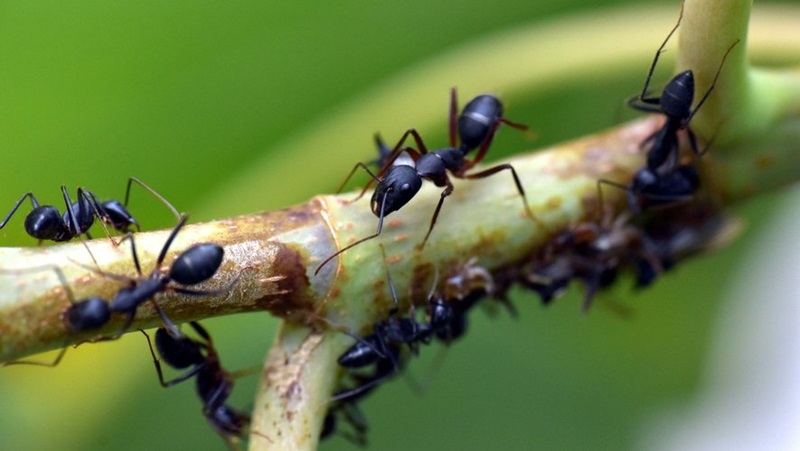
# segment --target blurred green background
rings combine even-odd
[[[61,205],[59,185],[88,187],[101,198],[122,197],[127,177],[136,175],[198,221],[288,206],[335,188],[355,161],[372,158],[371,134],[380,129],[389,141],[407,127],[417,126],[431,146],[445,144],[448,87],[459,85],[462,102],[483,91],[498,92],[507,104],[507,117],[533,126],[537,141],[504,130],[493,147],[491,159],[600,130],[633,116],[620,102],[640,88],[652,55],[676,18],[678,1],[661,2],[656,28],[634,21],[604,30],[602,17],[612,11],[651,11],[639,1],[542,0],[537,2],[493,1],[318,2],[208,1],[77,2],[0,0],[0,146],[2,150],[0,212],[4,212],[25,192],[34,191],[41,202]],[[761,223],[782,200],[775,195],[747,205],[740,213],[751,219],[747,236],[722,252],[681,266],[654,289],[632,296],[626,282],[604,299],[631,306],[636,315],[626,320],[599,305],[587,316],[580,315],[577,291],[546,310],[526,293],[513,293],[519,316],[474,314],[470,335],[445,352],[429,348],[409,372],[428,389],[421,397],[398,377],[362,404],[371,425],[369,437],[373,449],[485,449],[491,447],[553,449],[623,449],[633,447],[643,418],[661,407],[689,400],[697,388],[713,323],[725,303],[722,289]],[[140,334],[132,334],[117,342],[70,349],[58,368],[13,367],[0,370],[0,446],[5,449],[224,449],[223,443],[205,422],[191,382],[168,390],[159,387],[145,343]],[[593,29],[563,28],[563,40],[577,43],[588,54],[603,54],[609,48],[594,48],[601,37],[624,44],[631,32],[649,36],[641,51],[627,56],[632,64],[571,72],[543,88],[485,62],[488,54],[508,52],[491,46],[509,30],[536,30],[598,19]],[[203,321],[215,339],[227,369],[259,366],[273,337],[276,321],[263,313]],[[138,190],[130,207],[148,230],[171,225],[169,212]],[[502,55],[504,60],[534,72],[560,64],[565,54],[534,61],[522,52]],[[22,232],[22,213],[0,232],[3,245],[35,245]],[[249,409],[257,376],[238,381],[232,403]],[[468,68],[440,82],[436,72],[456,59]],[[353,445],[336,436],[323,449],[353,449]],[[663,81],[671,69],[667,59],[656,78]],[[376,99],[391,98],[393,108],[382,108]]]

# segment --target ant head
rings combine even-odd
[[[61,219],[61,213],[54,206],[40,206],[35,208],[26,216],[24,225],[27,233],[33,237],[42,240],[51,238],[58,235],[64,231],[63,223]]]
[[[660,100],[660,105],[663,113],[671,119],[678,119],[682,121],[689,120],[691,113],[691,106],[693,102],[695,89],[693,72],[689,69],[673,77],[663,90]]]
[[[205,358],[201,351],[206,345],[186,336],[174,337],[164,328],[160,328],[156,331],[155,338],[155,343],[159,354],[164,361],[173,368],[182,369],[201,364],[205,362]]]
[[[90,298],[74,303],[67,310],[64,315],[64,321],[71,332],[75,333],[97,329],[107,324],[110,320],[111,312],[108,303],[104,300],[98,297],[90,297]]]
[[[385,176],[380,182],[376,188],[371,200],[371,210],[377,217],[384,216],[400,209],[413,198],[422,186],[422,181],[413,167],[404,165],[392,166]]]
[[[224,256],[224,251],[222,247],[213,243],[199,243],[194,245],[177,257],[173,262],[169,273],[169,277],[176,282],[183,285],[193,285],[205,281],[214,276],[221,264]]]
[[[467,149],[474,149],[481,145],[494,124],[503,114],[503,107],[500,101],[497,97],[490,95],[479,95],[466,104],[458,118],[458,131],[462,146]]]

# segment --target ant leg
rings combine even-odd
[[[137,184],[142,188],[149,192],[151,195],[157,199],[169,209],[176,218],[180,222],[181,216],[175,207],[155,190],[143,182],[139,179],[135,177],[129,177],[126,190],[125,200],[123,205],[126,207],[128,206],[131,184],[135,182]]]
[[[389,148],[385,143],[378,132],[376,132],[373,137],[379,155],[378,159],[373,162],[380,168],[384,167],[384,162],[388,157],[391,153],[392,149]]]
[[[418,248],[421,252],[427,242],[430,235],[435,224],[445,199],[447,197],[451,194],[453,190],[453,186],[448,177],[447,179],[446,177],[447,185],[440,195],[440,198],[433,215],[431,219],[430,225],[428,230],[423,241]]]
[[[29,197],[34,210],[35,209],[38,208],[39,204],[36,200],[32,193],[33,192],[28,192],[21,197],[16,203],[9,213],[0,224],[0,230],[4,227],[13,215],[18,209],[24,200]]]
[[[696,106],[691,112],[687,118],[682,122],[682,126],[686,127],[696,113],[707,99],[711,92],[714,88],[716,84],[722,68],[728,56],[731,51],[740,41],[737,39],[727,50],[723,57],[723,58],[712,82],[712,83]]]
[[[382,370],[379,367],[375,375],[367,379],[367,382],[354,388],[336,393],[330,400],[332,402],[343,401],[355,398],[357,399],[369,392],[376,386],[393,376],[399,369],[394,358],[392,358],[393,366]],[[390,353],[394,354],[395,352]]]
[[[188,219],[188,215],[184,214],[180,216],[178,223],[169,236],[164,245],[160,253],[156,262],[155,268],[158,269],[162,264],[164,260],[169,248],[180,230],[186,223]],[[134,250],[134,259],[136,263],[137,270],[139,270],[138,258],[136,257],[135,248]],[[131,239],[132,245],[133,247],[133,239]],[[138,272],[141,274],[141,271]]]
[[[17,360],[3,363],[3,366],[22,365],[30,365],[48,367],[54,367],[58,365],[62,359],[66,352],[69,344],[69,338],[64,342],[63,346],[53,361],[49,362],[43,362],[28,360]]]
[[[391,295],[394,303],[394,307],[390,311],[389,316],[393,316],[398,311],[399,307],[398,297],[395,286],[389,269],[385,251],[385,248],[382,243],[379,244],[383,258],[385,266],[389,289]]]
[[[98,218],[100,223],[103,228],[106,235],[114,246],[119,246],[122,241],[117,241],[112,237],[106,224],[106,219],[110,216],[105,209],[100,203],[92,192],[79,187],[77,190],[77,196],[79,204],[79,208],[82,208],[83,204],[80,199],[85,200],[89,205],[94,216]],[[91,239],[87,229],[86,235]]]
[[[198,290],[186,288],[178,287],[169,287],[168,289],[175,292],[188,295],[207,296],[211,296],[228,293],[239,280],[239,276],[238,276],[226,286],[222,288],[218,289],[208,290]]]
[[[144,330],[140,329],[139,330],[146,338],[153,361],[161,386],[167,388],[182,382],[194,376],[202,370],[205,366],[205,364],[198,365],[191,370],[171,380],[167,381],[164,380],[162,368],[159,360],[154,352],[151,340],[148,334]]]
[[[385,215],[384,214],[387,194],[384,197],[381,203],[381,207],[379,217],[379,222],[377,228],[376,233],[361,239],[339,250],[321,262],[319,266],[314,271],[315,277],[323,267],[334,258],[346,251],[366,241],[373,239],[381,234]]]
[[[78,221],[72,208],[72,202],[65,185],[61,185],[61,189],[66,206],[66,213],[69,221],[75,233],[75,237],[83,233],[80,226]],[[81,195],[79,190],[78,198],[77,200],[79,213],[83,212],[83,206]],[[93,222],[94,217],[92,217],[92,222]],[[83,216],[80,217],[83,219]]]
[[[192,328],[197,332],[199,336],[207,342],[209,346],[214,346],[210,335],[204,327],[199,324],[201,323],[195,321],[188,322]]]
[[[380,182],[380,179],[367,167],[365,163],[359,161],[352,169],[348,175],[340,185],[336,191],[337,194],[339,194],[350,179],[355,173],[358,168],[361,167],[370,175],[371,179],[364,187],[358,196],[352,200],[346,202],[349,204],[356,201],[360,199],[372,185],[376,182]]]
[[[532,213],[529,206],[526,194],[516,171],[511,164],[506,163],[485,170],[477,173],[464,175],[463,178],[472,179],[484,178],[490,176],[503,170],[510,170],[519,193],[522,198],[526,214],[530,219],[540,227],[541,227],[548,231],[548,227]]]
[[[151,298],[150,301],[156,311],[161,319],[164,328],[171,337],[177,338],[186,337],[180,330],[168,317],[161,307],[155,300]],[[127,330],[127,327],[124,329]]]
[[[597,184],[598,200],[600,207],[599,213],[601,218],[605,217],[606,213],[604,205],[604,200],[603,191],[601,187],[603,185],[607,185],[621,189],[626,192],[630,192],[630,186],[626,185],[620,183],[605,179],[598,179]]]
[[[392,150],[393,154],[395,151],[398,155],[405,150],[410,155],[412,160],[416,161],[422,155],[428,154],[428,148],[415,128],[409,128],[403,135]],[[417,145],[417,153],[412,153],[408,147],[402,147],[410,135],[412,137]],[[386,163],[379,174],[378,172],[378,177],[382,177],[389,169],[397,156],[388,160],[387,165]]]
[[[465,164],[461,171],[465,171],[482,161],[487,153],[494,136],[500,124],[505,124],[522,131],[526,131],[530,128],[526,125],[514,122],[513,122],[503,118],[498,118],[493,123],[481,144],[475,158]]]
[[[654,112],[661,112],[660,108],[655,110],[647,110],[647,104],[654,104],[658,105],[660,102],[660,98],[648,98],[646,97],[650,82],[654,71],[661,53],[664,51],[664,47],[681,23],[684,7],[682,2],[681,8],[677,22],[659,48],[656,53],[645,81],[641,94],[637,97],[628,100],[628,105],[641,111]],[[636,103],[636,102],[642,102],[646,105],[641,105]]]
[[[452,86],[451,91],[450,107],[449,116],[449,140],[451,147],[456,147],[457,131],[457,88]]]

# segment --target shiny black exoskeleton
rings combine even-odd
[[[153,298],[158,292],[171,291],[191,295],[204,295],[219,294],[219,290],[204,291],[175,286],[173,282],[182,285],[196,285],[209,279],[216,273],[222,262],[224,255],[223,247],[213,243],[199,243],[192,246],[175,258],[168,273],[164,274],[160,268],[173,241],[189,217],[182,215],[178,224],[172,231],[161,250],[150,275],[146,277],[142,274],[133,236],[128,234],[125,239],[130,239],[133,260],[139,278],[129,280],[129,286],[122,288],[110,302],[110,308],[113,313],[127,315],[127,321],[118,334],[124,333],[133,321],[138,306],[149,300],[153,303],[165,325],[174,331],[175,327],[163,312]]]
[[[626,196],[628,207],[633,214],[639,213],[653,206],[685,201],[690,200],[700,187],[700,179],[696,169],[690,165],[680,165],[670,170],[661,172],[644,168],[636,173],[630,186],[623,186],[626,191]]]
[[[315,274],[333,258],[355,246],[380,235],[385,217],[406,205],[420,190],[423,179],[428,179],[438,187],[444,188],[434,212],[427,232],[419,247],[424,247],[433,229],[444,201],[454,191],[450,176],[467,179],[485,178],[503,170],[510,170],[528,216],[534,218],[528,206],[526,195],[515,169],[509,164],[501,164],[476,173],[466,173],[485,157],[497,128],[502,123],[524,131],[528,127],[502,118],[503,109],[499,99],[490,95],[480,95],[471,100],[457,116],[456,88],[451,91],[450,116],[450,147],[429,151],[417,131],[411,128],[406,131],[388,156],[380,158],[384,165],[376,176],[364,163],[358,163],[347,177],[345,183],[360,166],[374,179],[362,190],[359,199],[373,183],[378,183],[371,199],[371,211],[379,218],[376,233],[351,243],[325,259],[315,270]],[[412,159],[413,165],[392,163],[404,152]],[[404,145],[409,136],[416,142],[416,149]],[[478,152],[473,160],[468,160],[465,155],[477,148]],[[379,142],[379,149],[386,146]],[[460,145],[456,142],[458,137]]]
[[[101,274],[117,279],[127,280],[129,285],[120,289],[110,301],[94,296],[76,302],[60,269],[56,267],[48,268],[56,272],[66,290],[71,303],[62,316],[65,326],[73,334],[95,330],[105,326],[111,319],[113,313],[127,316],[127,321],[116,335],[107,339],[116,339],[128,330],[134,319],[138,307],[148,300],[152,302],[164,325],[177,334],[177,328],[153,299],[156,294],[165,291],[173,291],[190,295],[211,295],[226,291],[228,287],[221,290],[196,290],[174,285],[176,284],[189,286],[204,282],[214,276],[221,265],[224,255],[223,247],[212,243],[199,243],[192,246],[175,258],[167,275],[162,272],[161,267],[172,242],[189,217],[183,215],[162,248],[153,270],[149,276],[143,277],[133,237],[127,234],[126,239],[130,239],[133,259],[139,278],[133,278],[97,271]],[[66,350],[65,347],[51,364],[23,361],[9,363],[27,363],[53,367],[58,364]]]
[[[156,332],[156,348],[163,361],[177,370],[189,370],[169,381],[164,380],[161,364],[154,351],[148,335],[142,331],[147,340],[161,386],[167,388],[196,376],[196,391],[203,404],[203,413],[207,420],[232,449],[243,435],[250,422],[250,416],[227,405],[227,401],[233,388],[233,378],[221,365],[219,357],[208,332],[197,322],[189,322],[191,326],[202,340],[193,339],[181,333],[177,335],[164,328],[159,328]]]
[[[689,127],[690,121],[707,99],[715,86],[726,58],[731,49],[737,44],[738,40],[730,47],[723,57],[714,79],[696,106],[692,109],[695,92],[694,73],[690,69],[680,73],[671,79],[664,88],[660,96],[656,97],[648,97],[649,85],[660,55],[672,35],[680,25],[683,9],[681,10],[678,21],[659,48],[656,53],[641,93],[627,102],[630,106],[640,111],[665,114],[667,120],[662,127],[645,140],[644,144],[647,148],[647,168],[652,171],[656,171],[666,165],[667,171],[679,163],[678,147],[678,131],[685,129],[692,149],[696,155],[700,154],[693,131]]]
[[[4,227],[26,199],[29,198],[33,209],[26,217],[24,225],[27,234],[39,240],[50,240],[58,242],[68,241],[83,234],[87,234],[94,222],[95,218],[100,219],[107,236],[110,236],[106,224],[123,233],[129,233],[133,227],[140,232],[140,225],[127,209],[128,200],[132,182],[136,183],[149,192],[167,206],[178,219],[180,216],[173,206],[151,188],[136,178],[131,177],[128,182],[125,203],[114,200],[100,202],[91,191],[81,188],[77,188],[77,200],[73,203],[67,191],[66,186],[62,185],[61,189],[66,208],[63,214],[54,206],[40,205],[31,192],[24,194],[15,204],[9,213],[0,224],[0,230]]]
[[[24,194],[15,204],[9,213],[0,224],[0,229],[5,226],[26,198],[30,199],[33,210],[26,216],[24,225],[27,234],[39,240],[50,240],[58,242],[68,241],[77,236],[86,233],[93,223],[95,216],[99,217],[103,214],[88,191],[78,188],[76,201],[72,202],[64,184],[61,188],[67,210],[62,214],[56,207],[47,205],[41,206],[31,192]]]

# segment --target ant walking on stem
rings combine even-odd
[[[538,222],[530,210],[525,192],[514,166],[505,163],[474,173],[467,172],[484,159],[496,131],[501,123],[520,130],[528,130],[527,126],[503,118],[503,106],[497,97],[490,95],[479,95],[466,104],[461,114],[457,114],[457,96],[455,87],[451,93],[449,121],[450,147],[429,151],[416,129],[408,129],[390,153],[384,156],[382,151],[385,147],[380,138],[376,138],[383,166],[376,176],[364,163],[356,164],[340,188],[345,185],[359,167],[366,171],[372,178],[354,201],[360,199],[373,184],[378,183],[371,199],[371,211],[379,218],[376,233],[351,243],[325,259],[315,270],[315,275],[331,260],[346,251],[381,234],[384,218],[407,204],[420,190],[423,179],[428,179],[438,187],[444,188],[434,212],[427,232],[419,248],[424,248],[433,229],[445,199],[452,193],[454,188],[449,176],[465,179],[476,179],[488,177],[504,170],[510,170],[527,214],[533,221]],[[408,154],[414,164],[392,164],[404,152]],[[409,136],[414,139],[417,149],[403,145]],[[469,160],[465,156],[474,149],[478,149],[475,159]],[[457,145],[457,138],[462,143]]]
[[[9,213],[0,224],[0,230],[4,227],[19,208],[26,198],[30,200],[33,210],[26,216],[24,224],[26,233],[30,236],[40,241],[49,240],[60,242],[68,241],[83,234],[90,238],[88,231],[94,223],[95,218],[99,219],[106,234],[116,246],[120,243],[111,238],[106,224],[123,233],[128,233],[132,227],[141,232],[140,225],[127,209],[131,186],[134,182],[147,191],[161,202],[180,220],[180,215],[174,207],[163,197],[150,187],[135,177],[129,177],[124,204],[114,200],[100,202],[91,191],[78,187],[77,192],[77,200],[73,203],[64,184],[60,187],[66,207],[63,215],[55,206],[45,205],[40,205],[32,192],[25,193],[15,204]]]
[[[222,247],[213,243],[196,243],[173,260],[169,272],[165,274],[161,268],[170,246],[188,218],[185,214],[170,234],[162,248],[150,276],[143,276],[132,233],[127,235],[123,239],[130,239],[132,255],[138,278],[107,273],[95,268],[90,268],[101,275],[109,278],[126,281],[128,285],[120,289],[110,302],[96,295],[76,302],[62,271],[57,267],[36,268],[35,270],[51,269],[55,271],[65,289],[71,305],[62,314],[63,321],[70,335],[95,330],[105,326],[111,319],[113,313],[127,316],[124,326],[113,336],[104,340],[117,339],[129,329],[134,319],[138,307],[149,300],[161,318],[162,322],[176,337],[181,334],[154,299],[159,292],[171,291],[194,296],[219,294],[228,291],[236,279],[227,287],[217,290],[198,290],[183,287],[202,283],[215,275],[222,263],[224,252]],[[9,362],[4,365],[21,364],[30,364],[53,367],[58,364],[66,351],[66,346],[69,341],[69,336],[63,348],[53,362],[47,363],[28,361]]]
[[[632,213],[638,213],[653,205],[674,203],[690,199],[699,187],[699,176],[696,169],[690,164],[680,164],[678,131],[686,129],[691,149],[695,156],[700,157],[705,151],[698,150],[696,136],[689,126],[690,121],[705,102],[715,87],[723,66],[730,52],[740,41],[735,41],[725,52],[711,84],[705,92],[696,106],[692,108],[695,92],[694,73],[690,70],[683,71],[671,79],[664,88],[660,96],[648,97],[650,82],[659,58],[665,46],[680,24],[683,12],[683,5],[678,20],[657,51],[640,94],[628,100],[628,105],[640,111],[663,114],[666,120],[663,126],[644,140],[643,147],[648,145],[646,166],[635,174],[630,186],[607,180],[598,180],[598,190],[602,199],[601,184],[608,184],[625,190],[627,194],[627,203]]]

